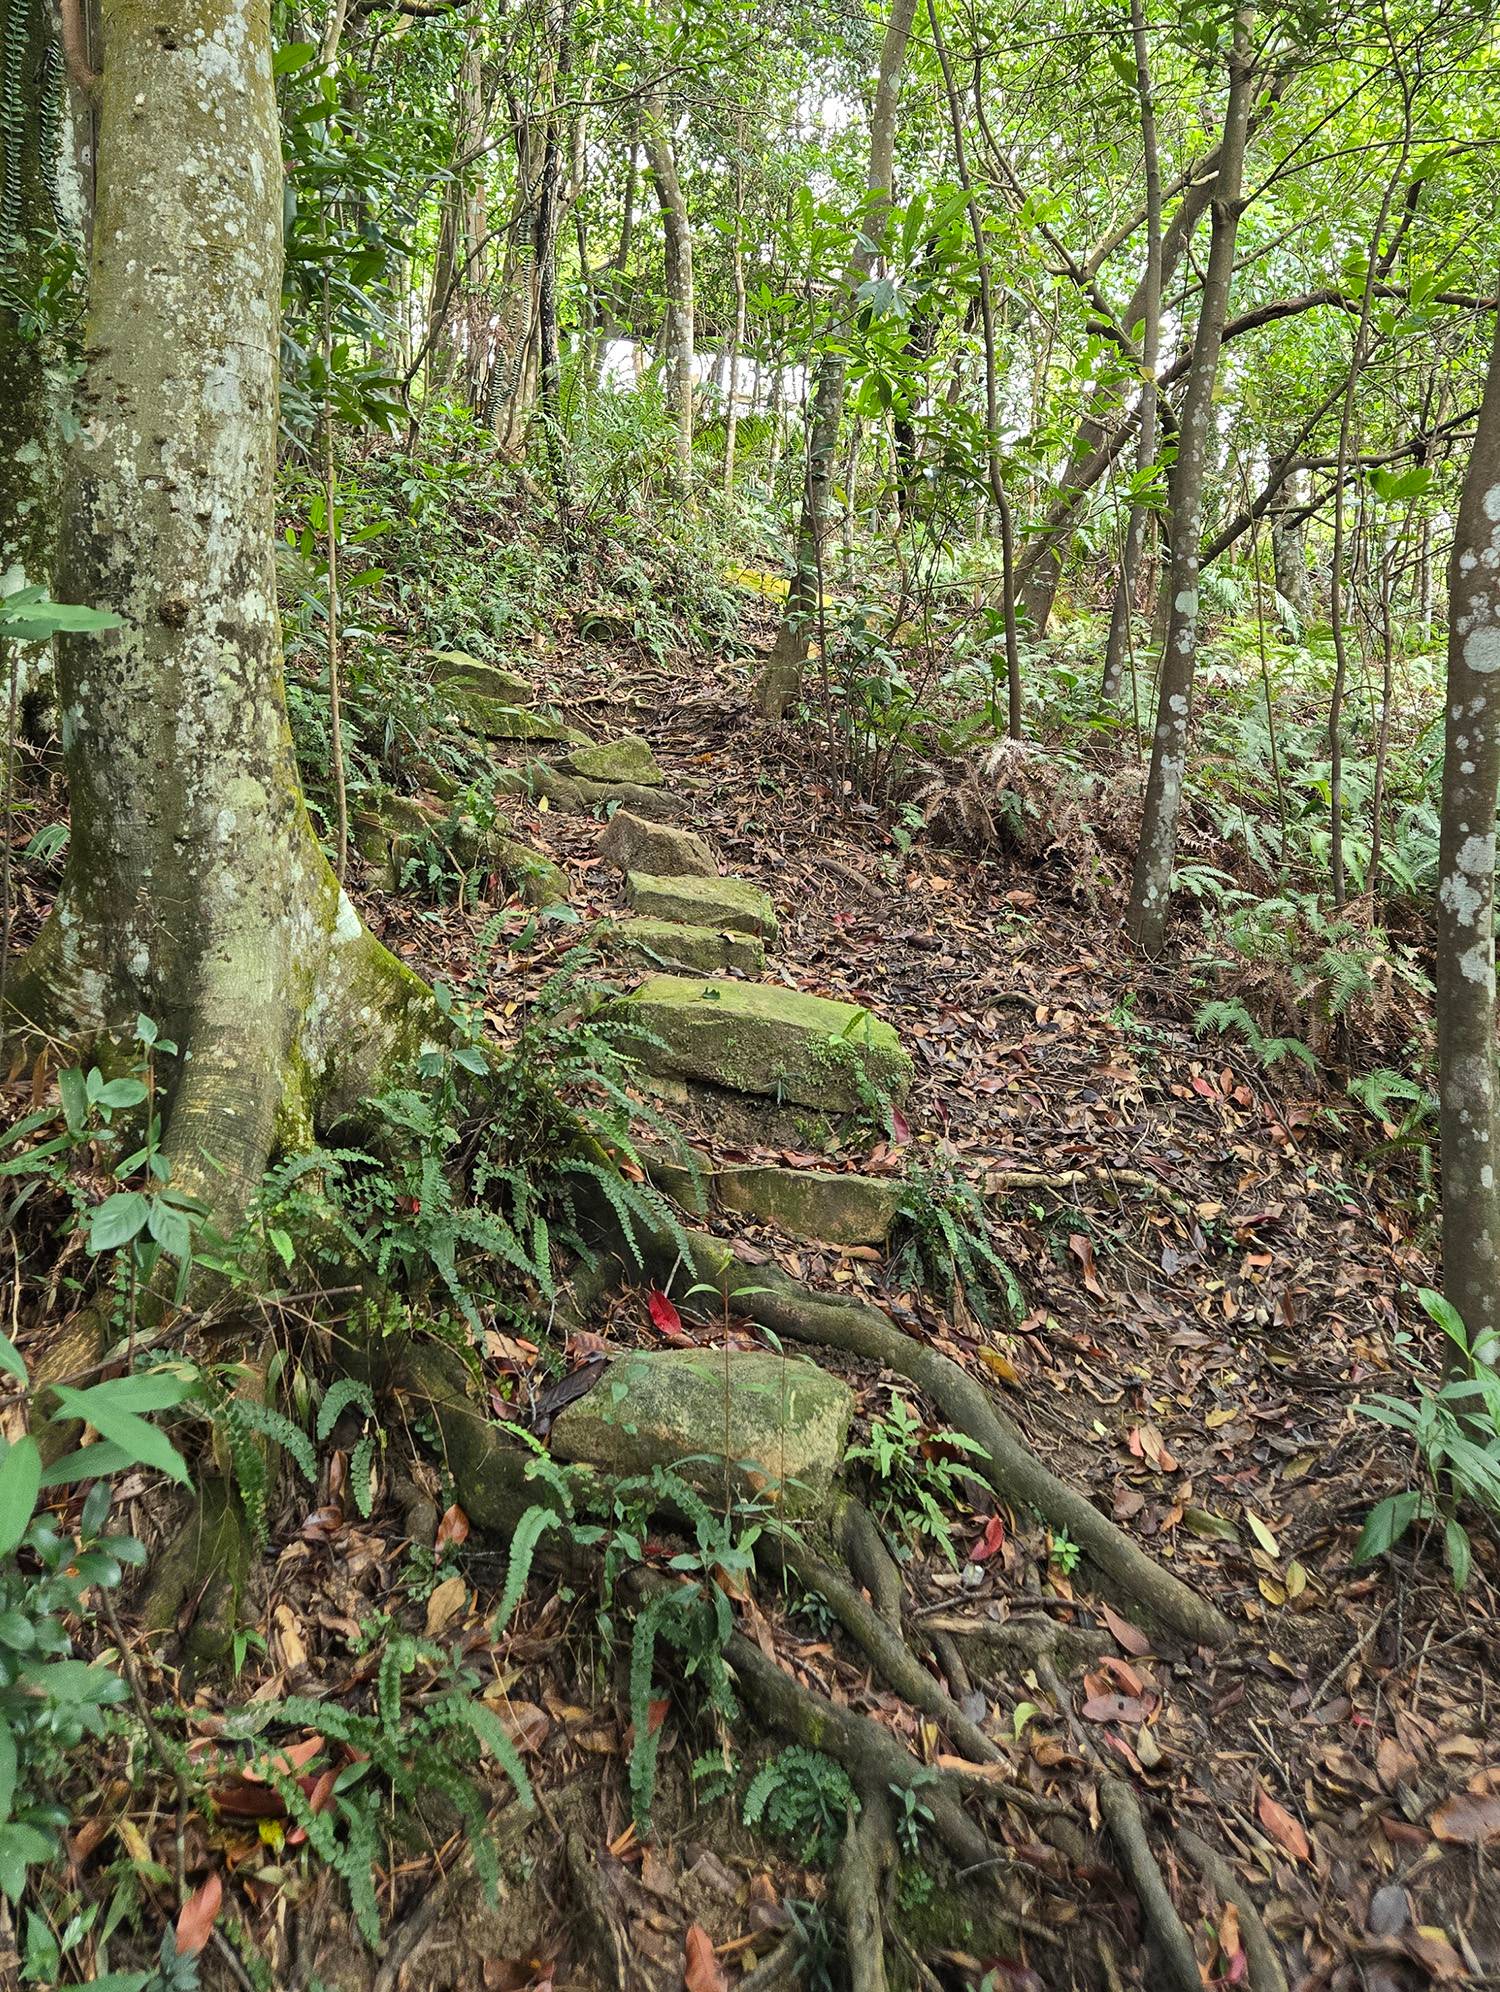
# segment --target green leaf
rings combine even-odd
[[[153,1198],[150,1203],[148,1229],[151,1237],[172,1257],[185,1262],[192,1256],[192,1232],[187,1217],[163,1198]]]
[[[1469,1351],[1469,1340],[1462,1318],[1455,1307],[1437,1290],[1429,1288],[1418,1289],[1418,1300],[1425,1313],[1466,1355]]]
[[[318,52],[316,44],[311,42],[292,42],[282,46],[274,52],[272,66],[273,78],[292,73],[304,67]]]
[[[8,1337],[0,1332],[0,1370],[10,1375],[24,1386],[28,1383],[28,1374],[25,1362]]]
[[[113,1110],[125,1109],[142,1103],[148,1098],[147,1087],[135,1078],[121,1077],[110,1081],[101,1087],[96,1095],[97,1103]]]
[[[27,1867],[50,1858],[57,1849],[54,1838],[34,1827],[17,1823],[0,1826],[0,1890],[13,1902],[18,1900],[24,1888]]]
[[[115,1192],[91,1213],[88,1242],[89,1252],[96,1253],[119,1248],[134,1239],[148,1222],[151,1207],[148,1199],[140,1192]]]
[[[1354,1553],[1354,1563],[1362,1563],[1390,1551],[1426,1507],[1426,1497],[1419,1491],[1409,1490],[1398,1495],[1388,1497],[1377,1504],[1367,1519]]]
[[[83,1418],[127,1456],[127,1464],[142,1464],[163,1472],[183,1485],[191,1484],[189,1472],[179,1453],[162,1432],[132,1411],[123,1409],[106,1394],[109,1386],[98,1386],[86,1392],[60,1386],[54,1391],[64,1415]],[[147,1379],[125,1379],[121,1381],[143,1381]]]
[[[9,1727],[0,1727],[0,1823],[8,1820],[11,1814],[18,1764],[16,1743]]]
[[[1449,1518],[1445,1525],[1445,1557],[1452,1579],[1455,1591],[1461,1592],[1466,1588],[1470,1578],[1472,1562],[1472,1549],[1467,1530],[1455,1519]]]
[[[22,1540],[32,1520],[40,1487],[42,1464],[40,1452],[35,1439],[27,1433],[14,1442],[0,1461],[0,1557],[11,1554]]]

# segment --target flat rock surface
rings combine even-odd
[[[590,1465],[615,1477],[650,1471],[653,1466],[677,1466],[686,1480],[712,1491],[722,1491],[726,1457],[739,1487],[778,1496],[787,1513],[807,1515],[821,1510],[845,1451],[854,1398],[846,1384],[809,1361],[765,1351],[676,1349],[634,1352],[609,1362],[595,1387],[557,1414],[549,1440],[554,1457]]]
[[[574,775],[610,784],[629,783],[648,788],[658,788],[664,785],[665,777],[647,742],[638,735],[628,734],[612,740],[577,749],[567,757],[564,763],[566,771]]]
[[[635,1017],[656,1042],[643,1041],[637,1054],[647,1070],[838,1113],[853,1113],[874,1105],[876,1096],[899,1101],[910,1087],[913,1066],[891,1027],[865,1009],[773,985],[664,975],[651,978],[617,1008]]]
[[[668,877],[634,869],[626,874],[626,895],[633,910],[648,917],[751,934],[774,945],[779,931],[775,911],[768,893],[744,880],[687,876]]]
[[[847,1245],[882,1245],[892,1229],[903,1192],[900,1179],[767,1165],[726,1166],[712,1177],[712,1192],[721,1207],[765,1221],[802,1240]]]
[[[603,923],[594,932],[606,955],[633,957],[643,961],[710,975],[732,968],[753,976],[760,974],[766,961],[763,943],[751,935],[670,921],[638,917]]]
[[[712,847],[694,832],[645,819],[623,807],[614,813],[599,843],[600,856],[626,874],[637,873],[666,878],[691,876],[717,880],[719,865]]]

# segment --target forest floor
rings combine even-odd
[[[863,1293],[995,1386],[1042,1456],[1229,1614],[1238,1636],[1220,1655],[1158,1653],[1129,1621],[1105,1614],[1119,1650],[1086,1679],[1082,1714],[1146,1792],[1153,1819],[1190,1827],[1230,1856],[1284,1948],[1292,1984],[1392,1992],[1433,1982],[1500,1983],[1500,1886],[1483,1850],[1500,1814],[1496,1557],[1482,1548],[1468,1593],[1456,1600],[1435,1555],[1353,1564],[1358,1530],[1375,1499],[1409,1483],[1410,1463],[1354,1405],[1361,1390],[1403,1387],[1402,1344],[1424,1332],[1412,1290],[1434,1281],[1433,1239],[1410,1167],[1363,1166],[1349,1116],[1337,1125],[1299,1067],[1270,1074],[1192,1031],[1195,994],[1181,966],[1145,967],[1120,941],[1118,906],[1083,892],[1087,870],[1066,847],[1038,862],[896,845],[876,812],[841,803],[806,739],[755,720],[744,663],[655,664],[585,648],[548,657],[541,675],[562,709],[601,735],[641,732],[730,869],[766,887],[784,923],[770,973],[794,987],[865,1003],[896,1026],[918,1065],[907,1117],[915,1155],[943,1148],[975,1179],[1032,1170],[1036,1184],[994,1198],[999,1240],[1027,1300],[1015,1331],[995,1332],[891,1281],[873,1249],[813,1249],[741,1227],[740,1238],[799,1278]],[[705,1919],[725,1962],[744,1957],[787,1878],[724,1876],[723,1839],[687,1820],[659,1850],[634,1846],[617,1769],[596,1833],[632,1872],[610,1900],[641,1983],[677,1984],[687,1924]],[[1063,1875],[1017,1818],[1017,1859],[1036,1863],[1035,1912],[1053,1931],[990,1984],[1146,1983],[1129,1891],[1109,1870]],[[958,1518],[959,1568],[935,1555],[906,1568],[917,1610],[1005,1613],[1014,1600],[1097,1626],[1099,1603],[1075,1588],[1029,1517]],[[1092,1772],[1032,1678],[993,1683],[985,1718],[1021,1781],[1095,1818]],[[839,1700],[894,1721],[897,1704],[818,1630],[762,1601],[757,1630],[787,1665]],[[383,898],[365,909],[389,944],[423,971],[465,980],[483,918]],[[534,1764],[544,1786],[564,1787],[602,1735],[541,1657],[514,1690],[535,1713]],[[620,881],[597,858],[594,820],[520,806],[515,828],[567,870],[579,914],[620,910]],[[1209,1982],[1237,1983],[1246,1971],[1231,1912],[1169,1851],[1168,1870]],[[485,1005],[501,1031],[578,935],[543,922],[522,953],[501,946],[490,966]],[[656,1339],[644,1292],[621,1296],[595,1328],[610,1347]],[[978,1984],[974,1962],[952,1952],[925,1960],[943,1984]],[[870,1372],[855,1376],[863,1421],[885,1409],[889,1389]],[[525,1345],[501,1354],[496,1382],[524,1389]],[[487,1976],[484,1984],[550,1984],[544,1959],[531,1976]],[[900,1165],[880,1142],[862,1166]]]
[[[1160,1642],[1104,1603],[1034,1518],[981,1500],[953,1515],[954,1562],[934,1548],[904,1566],[911,1615],[1003,1619],[1013,1607],[1107,1635],[1112,1649],[1082,1676],[1076,1715],[1132,1778],[1207,1984],[1248,1982],[1238,1918],[1176,1849],[1185,1827],[1228,1857],[1306,1992],[1416,1992],[1428,1983],[1500,1984],[1500,1889],[1492,1863],[1500,1820],[1500,1560],[1485,1539],[1461,1599],[1432,1551],[1355,1565],[1355,1540],[1374,1501],[1411,1483],[1411,1459],[1355,1405],[1361,1392],[1410,1389],[1402,1352],[1433,1333],[1414,1297],[1434,1276],[1431,1210],[1409,1157],[1371,1163],[1361,1118],[1313,1089],[1299,1066],[1267,1072],[1191,1026],[1199,992],[1178,959],[1147,967],[1122,944],[1118,904],[1080,849],[1007,857],[896,839],[882,813],[842,798],[809,737],[755,719],[746,661],[651,662],[617,647],[563,642],[537,661],[540,687],[601,739],[640,732],[729,869],[766,887],[783,922],[768,974],[794,987],[863,1003],[896,1026],[918,1069],[903,1119],[859,1159],[867,1174],[946,1157],[990,1191],[996,1238],[1025,1298],[1020,1320],[994,1329],[905,1283],[874,1248],[814,1248],[732,1219],[741,1255],[873,1302],[988,1383],[1045,1461],[1228,1615],[1236,1637],[1216,1655]],[[226,1706],[293,1692],[333,1700],[369,1691],[372,1620],[463,1639],[532,1773],[542,1813],[497,1912],[480,1904],[452,1821],[376,1876],[390,1939],[383,1963],[367,1958],[326,1869],[299,1879],[295,1848],[268,1836],[265,1786],[220,1785],[212,1818],[186,1822],[186,1872],[225,1871],[245,1925],[280,1985],[362,1992],[737,1987],[828,1882],[741,1825],[733,1800],[695,1806],[687,1763],[703,1746],[676,1701],[664,1716],[656,1837],[643,1847],[630,1822],[626,1712],[587,1599],[539,1576],[498,1643],[485,1630],[505,1563],[471,1539],[434,1466],[416,1459],[362,1521],[343,1513],[331,1478],[278,1515],[236,1681],[193,1683],[139,1651],[153,1700],[184,1703],[193,1752],[208,1751]],[[1107,1858],[1068,1860],[1016,1809],[996,1811],[1028,1912],[1017,1958],[970,1954],[952,1931],[919,1938],[921,1983],[963,1992],[1156,1986],[1133,1892]],[[507,912],[498,946],[480,947],[495,907],[453,908],[364,887],[357,868],[351,888],[380,937],[422,973],[471,988],[503,1039],[581,934],[579,924]],[[964,1697],[1017,1784],[1065,1809],[1098,1847],[1098,1771],[1034,1674],[1017,1662]],[[829,1623],[760,1588],[738,1608],[742,1626],[790,1672],[936,1758],[943,1739],[859,1665]],[[109,1782],[70,1847],[81,1886],[115,1848],[170,1871],[176,1801],[170,1785],[143,1797],[137,1772]],[[598,856],[599,822],[514,799],[514,831],[565,868],[579,919],[622,910],[621,880]],[[663,1337],[645,1289],[614,1295],[565,1347],[565,1365]],[[493,1332],[486,1349],[496,1408],[513,1416],[557,1370],[541,1339]],[[889,1408],[893,1379],[849,1363],[858,1437]],[[694,1130],[722,1158],[818,1163],[798,1147],[748,1157],[739,1123]],[[152,1539],[150,1505],[128,1484],[119,1502],[129,1526]],[[712,1347],[720,1336],[679,1293],[685,1333]],[[204,1984],[252,1982],[210,1950]]]

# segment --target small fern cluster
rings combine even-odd
[[[1013,1319],[1025,1313],[1024,1297],[1015,1274],[998,1249],[984,1198],[976,1186],[951,1164],[939,1162],[929,1166],[912,1163],[903,1186],[894,1264],[897,1281],[928,1287],[950,1301],[959,1291],[981,1323],[991,1325],[990,1297],[998,1294]]]
[[[289,1457],[309,1485],[316,1485],[318,1470],[314,1441],[303,1428],[274,1403],[243,1388],[243,1378],[238,1372],[202,1373],[196,1394],[227,1454],[229,1472],[258,1546],[264,1549],[269,1541],[268,1503],[273,1480],[272,1447]],[[315,1427],[317,1444],[326,1443],[341,1413],[353,1405],[364,1414],[365,1428],[351,1451],[348,1484],[360,1515],[367,1519],[373,1508],[375,1453],[382,1440],[373,1397],[367,1384],[352,1378],[338,1378],[327,1388],[319,1407]],[[267,1378],[274,1390],[275,1370]]]
[[[373,1876],[385,1857],[383,1843],[393,1806],[419,1807],[438,1794],[459,1814],[479,1877],[493,1898],[499,1880],[499,1860],[478,1770],[486,1754],[499,1766],[526,1808],[533,1804],[530,1783],[514,1742],[493,1710],[479,1697],[479,1678],[430,1641],[399,1634],[387,1640],[377,1668],[374,1708],[358,1713],[329,1700],[295,1696],[254,1710],[254,1721],[295,1725],[310,1729],[348,1756],[321,1805],[315,1805],[306,1786],[310,1776],[316,1793],[320,1760],[289,1770],[285,1755],[273,1744],[260,1744],[246,1765],[277,1791],[292,1825],[302,1830],[313,1853],[344,1880],[358,1927],[373,1948],[382,1934]],[[406,1676],[418,1670],[438,1673],[443,1683],[412,1704],[403,1697]]]
[[[747,1828],[762,1827],[791,1845],[798,1860],[826,1864],[835,1857],[851,1816],[858,1817],[859,1800],[846,1773],[835,1761],[819,1751],[793,1745],[769,1761],[754,1777],[745,1796],[742,1817]]]

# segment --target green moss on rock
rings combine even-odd
[[[725,1168],[716,1175],[713,1188],[721,1207],[769,1223],[799,1239],[846,1245],[882,1245],[889,1235],[901,1200],[901,1183],[896,1179],[766,1165]]]
[[[552,1426],[551,1449],[555,1457],[588,1465],[610,1476],[628,1476],[658,1466],[676,1466],[690,1482],[715,1491],[722,1489],[726,1456],[740,1489],[779,1497],[786,1513],[806,1516],[821,1511],[844,1455],[854,1400],[848,1386],[809,1361],[764,1351],[680,1350],[635,1352],[612,1361],[592,1391],[561,1411]]]
[[[646,917],[749,934],[774,945],[779,931],[772,901],[762,889],[742,879],[684,875],[667,877],[640,871],[627,872],[626,895],[633,910]]]
[[[899,1102],[909,1089],[913,1068],[892,1027],[865,1009],[773,985],[661,975],[651,978],[615,1009],[636,1020],[655,1042],[643,1040],[638,1056],[649,1071],[840,1113],[855,1113],[867,1105],[870,1089]]]
[[[664,786],[665,777],[647,742],[638,735],[625,735],[613,740],[577,749],[567,757],[564,766],[574,775],[609,784],[632,783],[649,789]]]
[[[438,651],[432,653],[434,682],[445,688],[469,692],[511,705],[528,705],[535,698],[535,686],[530,680],[504,667],[480,660],[463,651]]]
[[[762,942],[750,935],[657,919],[633,918],[599,925],[594,934],[606,955],[631,958],[711,975],[732,968],[754,976],[764,968],[765,952]]]

